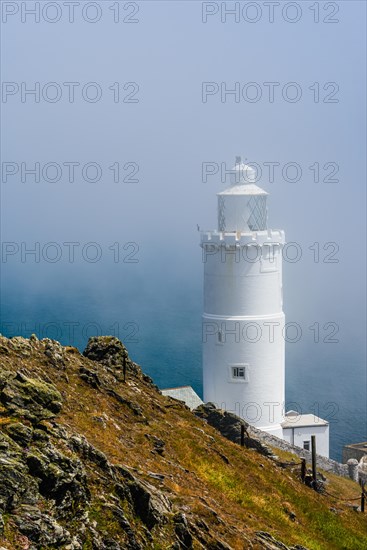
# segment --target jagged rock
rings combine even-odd
[[[109,509],[117,520],[120,526],[126,534],[128,538],[128,550],[142,550],[141,545],[137,541],[133,530],[123,511],[120,507],[115,505],[107,504],[105,508]]]
[[[97,373],[89,369],[84,367],[80,367],[79,371],[79,375],[81,379],[82,379],[94,388],[97,388],[101,386],[101,382],[99,378]]]
[[[90,460],[103,470],[110,472],[112,471],[111,466],[105,454],[90,444],[84,436],[74,435],[69,438],[68,444],[70,448],[78,453],[81,457],[86,458]]]
[[[50,360],[51,365],[57,368],[65,369],[64,349],[59,342],[46,338],[42,340],[42,344],[44,344],[45,349],[44,353]]]
[[[211,541],[208,545],[208,550],[233,550],[233,548],[226,543],[220,540],[214,540],[216,541]]]
[[[159,387],[155,384],[154,383],[153,379],[148,375],[144,373],[142,375],[143,380],[147,383],[153,387],[157,388]]]
[[[29,442],[30,442],[32,438],[33,432],[32,428],[20,422],[14,422],[4,427],[5,432],[17,443],[22,447],[26,447]]]
[[[171,503],[167,497],[153,486],[145,482],[134,480],[136,481],[129,481],[128,486],[131,497],[131,499],[135,512],[142,520],[149,529],[151,529],[157,524],[161,524],[167,522],[166,514],[169,513],[172,507]]]
[[[193,539],[191,534],[188,528],[181,524],[179,524],[175,526],[175,532],[177,536],[179,541],[180,547],[181,548],[185,550],[187,549],[188,550],[193,548]]]
[[[181,512],[177,512],[173,517],[173,522],[176,524],[181,524],[185,526],[186,527],[188,527],[188,522],[185,513]]]
[[[3,371],[0,378],[0,401],[5,405],[9,412],[26,418],[33,423],[37,423],[43,419],[53,418],[62,409],[62,398],[60,392],[51,384],[35,379],[26,377],[25,375],[18,371],[15,375],[11,372]]]
[[[153,478],[154,479],[158,479],[156,480],[163,481],[165,479],[165,475],[152,472],[148,471],[147,474],[148,476]]]
[[[7,512],[19,506],[36,504],[42,496],[54,500],[58,517],[72,517],[77,507],[88,503],[90,496],[86,480],[86,475],[82,463],[77,459],[68,457],[62,453],[49,442],[37,442],[37,446],[34,446],[33,441],[27,439],[29,447],[23,448],[12,438],[13,434],[0,433],[0,511]]]
[[[153,442],[153,451],[151,451],[161,455],[165,454],[164,453],[165,446],[165,442],[161,439],[154,435],[149,434],[145,434],[145,437]]]
[[[154,442],[154,451],[158,454],[163,455],[164,453],[165,446],[165,442],[162,440],[158,438],[156,438],[156,440]]]
[[[122,501],[126,500],[130,498],[130,493],[126,485],[120,483],[116,483],[115,486],[115,492],[119,499]]]
[[[44,442],[49,440],[50,438],[50,436],[42,429],[34,429],[33,432],[32,437],[34,441],[42,441]]]
[[[80,461],[76,459],[72,459],[64,455],[52,445],[49,444],[40,451],[33,450],[26,456],[26,462],[30,472],[40,480],[39,491],[41,495],[54,500],[59,509],[59,513],[63,516],[80,504],[84,504],[88,501],[90,496],[86,481],[86,474]]]
[[[82,546],[75,538],[72,539],[68,531],[58,523],[58,519],[74,519],[80,515],[79,509],[85,508],[89,502],[90,494],[87,485],[86,473],[80,460],[64,455],[49,442],[42,442],[38,441],[35,447],[31,438],[32,430],[20,423],[15,423],[6,427],[8,434],[0,431],[0,512],[10,514],[13,522],[23,536],[33,544],[27,548],[35,550],[52,547],[68,547],[72,550],[81,550]],[[39,508],[42,496],[54,504],[52,514]],[[24,449],[20,444],[25,436],[29,447]]]
[[[210,530],[208,526],[204,520],[199,518],[199,519],[196,520],[196,524],[198,527],[200,529],[208,533]]]
[[[37,506],[23,506],[14,511],[14,515],[13,518],[21,533],[37,544],[38,548],[46,546],[47,547],[54,545],[58,546],[71,543],[71,537],[69,532],[65,529],[53,518],[49,515],[41,512]]]
[[[245,446],[248,448],[252,448],[259,452],[261,455],[272,457],[273,453],[271,449],[257,439],[250,436],[249,431],[250,427],[248,423],[234,414],[221,409],[217,409],[213,403],[207,403],[199,406],[193,411],[195,415],[204,420],[220,432],[226,438],[236,443],[240,444],[241,440],[241,426],[244,426],[245,430]]]
[[[193,536],[194,542],[198,541],[206,550],[233,550],[229,545],[218,538],[214,537],[210,529],[204,520],[196,519],[194,524],[193,522],[189,524],[190,531]],[[249,539],[246,538],[247,546],[243,546],[243,548],[252,548]]]
[[[277,540],[270,534],[266,532],[260,531],[256,533],[256,538],[262,543],[264,548],[268,550],[278,550],[276,549],[285,550],[289,550],[288,547],[281,542]]]
[[[188,550],[192,549],[193,542],[193,538],[191,533],[189,529],[189,525],[186,517],[184,513],[178,512],[173,518],[175,525],[175,532],[179,542],[180,546],[183,550]]]
[[[106,538],[104,538],[103,541],[102,540],[104,550],[122,550],[122,549],[119,543],[112,539]]]
[[[74,536],[72,539],[71,543],[66,545],[64,548],[64,550],[82,550],[83,546],[81,542],[78,538],[79,537]]]
[[[285,544],[280,541],[276,539],[269,533],[262,531],[257,531],[256,534],[256,540],[258,540],[266,550],[308,550],[307,548],[300,545],[296,545],[291,547],[286,546]]]
[[[83,353],[84,356],[90,359],[104,364],[113,367],[121,368],[123,364],[123,358],[127,359],[128,353],[125,347],[118,338],[111,336],[101,336],[99,337],[91,337]]]
[[[28,467],[21,461],[21,457],[11,457],[1,454],[0,459],[0,512],[5,513],[10,511],[20,503],[25,503],[34,504],[38,498],[38,484],[29,474]]]
[[[135,481],[136,478],[135,477],[130,470],[123,465],[122,464],[118,464],[113,466],[114,471],[121,475],[127,480],[131,481]]]
[[[143,416],[142,410],[140,406],[136,402],[127,399],[109,387],[106,391],[106,392],[114,398],[120,403],[127,406],[138,416]]]
[[[129,359],[127,350],[120,340],[118,338],[111,336],[100,336],[98,337],[91,337],[83,353],[83,355],[89,359],[103,364],[108,367],[115,369],[122,369],[125,357],[126,366],[127,370],[135,373],[136,374],[141,374],[140,368]]]
[[[30,356],[32,349],[30,341],[28,339],[18,336],[10,339],[9,340],[9,346],[13,349],[17,351],[20,355],[25,356],[25,357]]]

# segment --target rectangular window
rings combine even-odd
[[[227,366],[227,373],[228,379],[227,377],[229,383],[249,383],[249,364],[245,363],[233,363],[228,365]]]
[[[309,451],[310,449],[310,442],[308,439],[307,441],[303,441],[303,449]]]
[[[229,366],[227,363],[227,379],[229,383],[234,384],[246,384],[249,382],[250,370],[250,365],[247,363],[229,363]]]
[[[246,372],[245,367],[232,367],[232,374],[233,378],[240,378],[244,379],[246,376]]]

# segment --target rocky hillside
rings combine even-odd
[[[367,549],[367,515],[356,512],[347,500],[359,493],[359,487],[351,481],[330,475],[327,481],[328,492],[346,500],[338,500],[325,494],[319,494],[300,482],[298,468],[283,468],[272,454],[265,456],[254,449],[244,449],[223,437],[204,420],[193,415],[183,404],[161,395],[156,386],[129,357],[122,343],[114,337],[92,338],[82,356],[74,347],[63,347],[56,341],[0,337],[0,547],[7,550],[64,549],[72,550],[205,549],[211,550],[240,549]]]

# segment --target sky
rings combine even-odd
[[[121,296],[121,308],[133,312],[151,310],[153,319],[159,319],[159,312],[166,303],[195,306],[201,298],[203,268],[197,228],[216,228],[216,193],[228,185],[224,170],[231,168],[236,155],[260,168],[258,184],[268,192],[269,228],[285,230],[290,256],[284,263],[284,293],[286,318],[299,323],[310,336],[309,326],[320,323],[322,340],[330,333],[328,322],[338,326],[339,344],[319,346],[319,360],[340,361],[341,355],[365,377],[365,200],[366,164],[365,99],[366,93],[365,2],[223,2],[169,1],[105,2],[2,2],[2,127],[1,234],[2,239],[1,286],[3,305],[20,295],[22,302],[45,301],[56,295],[63,295],[63,311],[72,311],[74,297],[88,291],[94,296],[96,319],[102,307],[112,323]],[[296,364],[308,343],[289,352],[289,361]],[[203,177],[208,162],[215,173]],[[37,168],[40,181],[28,171]],[[274,179],[268,176],[273,165]]]

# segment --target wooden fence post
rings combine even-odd
[[[124,352],[123,359],[123,381],[126,382],[126,355]]]
[[[365,508],[365,495],[364,482],[362,482],[361,485],[361,512],[363,512],[364,514]]]
[[[313,480],[316,484],[317,479],[316,462],[316,436],[314,435],[311,436],[312,456],[312,474]]]
[[[241,425],[241,446],[244,447],[245,445],[245,427],[242,423]]]
[[[301,478],[303,483],[305,482],[306,472],[306,460],[307,459],[303,458],[301,460]]]

